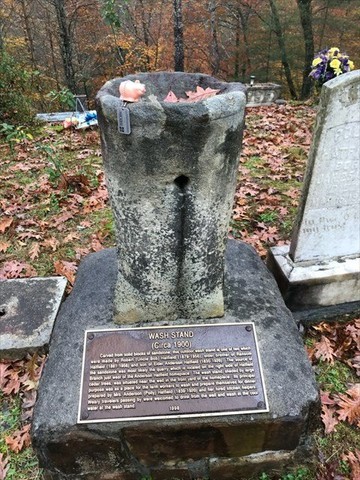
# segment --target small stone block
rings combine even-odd
[[[0,358],[11,358],[20,357],[29,352],[44,348],[48,345],[58,310],[64,294],[67,281],[65,277],[24,278],[0,282],[0,335],[1,339]]]

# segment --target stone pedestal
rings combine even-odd
[[[224,83],[206,75],[178,73],[155,73],[134,75],[109,81],[99,92],[97,98],[98,119],[101,133],[104,164],[108,187],[116,224],[119,275],[115,296],[115,322],[120,323],[132,323],[143,320],[164,319],[171,321],[179,317],[196,318],[220,317],[224,313],[223,286],[224,251],[234,194],[244,121],[245,98],[243,85],[236,83]],[[123,135],[118,132],[117,112],[121,105],[119,97],[119,84],[126,80],[138,80],[146,86],[146,94],[138,103],[128,104],[130,112],[131,135]],[[197,86],[219,90],[217,95],[200,102],[167,103],[163,101],[171,89],[179,97],[186,98],[186,91],[195,91]]]
[[[274,279],[252,248],[242,243],[230,240],[227,247],[224,285],[225,317],[196,321],[196,323],[255,322],[269,405],[269,413],[160,420],[143,420],[77,424],[80,388],[84,330],[113,328],[114,296],[118,274],[115,250],[105,250],[88,256],[80,266],[73,291],[61,308],[54,332],[48,361],[42,378],[34,416],[32,435],[33,441],[47,480],[140,480],[151,476],[151,480],[192,480],[206,477],[212,480],[245,479],[261,471],[278,471],[295,461],[300,461],[308,456],[308,436],[315,426],[319,408],[317,386],[294,320],[284,304]],[[192,323],[190,319],[180,318],[171,325]],[[169,323],[156,321],[145,325],[164,325]]]
[[[268,262],[277,279],[289,307],[294,311],[319,309],[319,316],[323,316],[323,307],[338,305],[337,314],[341,313],[340,305],[344,305],[343,312],[358,311],[360,299],[360,70],[339,76],[323,85],[322,90],[320,109],[318,114],[304,182],[303,193],[290,247],[276,247],[271,249]]]

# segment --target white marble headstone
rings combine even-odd
[[[319,262],[333,258],[356,255],[360,254],[360,70],[339,76],[323,85],[320,109],[318,115],[304,183],[304,189],[298,217],[290,248],[290,256],[294,262]]]

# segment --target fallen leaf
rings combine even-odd
[[[337,402],[339,407],[337,412],[340,421],[347,420],[350,424],[354,424],[360,427],[360,383],[352,386],[347,390],[345,394],[338,394],[339,401]]]
[[[8,377],[10,374],[11,365],[9,363],[1,362],[0,363],[0,389],[3,389],[8,380]]]
[[[339,422],[339,421],[335,416],[335,409],[330,407],[326,405],[323,405],[322,408],[321,418],[325,427],[325,434],[329,434],[333,431],[335,427]]]
[[[10,466],[9,461],[9,457],[2,453],[0,453],[0,480],[5,480],[6,476],[7,473]]]
[[[196,86],[196,91],[186,91],[187,98],[179,98],[170,90],[168,94],[164,100],[164,102],[175,103],[182,102],[198,102],[206,99],[216,95],[220,90],[208,88],[204,89],[200,86]]]
[[[22,429],[15,431],[12,435],[5,437],[5,441],[11,451],[18,453],[24,448],[28,447],[31,442],[30,433],[30,429],[31,425],[27,423]]]
[[[36,276],[37,274],[34,268],[30,265],[24,262],[20,262],[16,260],[10,260],[12,261],[5,262],[3,266],[0,270],[0,279],[7,279],[26,277],[32,276]]]
[[[59,245],[59,241],[53,236],[49,238],[44,240],[45,241],[41,242],[41,246],[43,246],[46,248],[51,248],[54,253]]]
[[[333,346],[331,342],[326,336],[322,335],[320,341],[315,344],[314,347],[314,354],[315,358],[324,360],[332,364],[334,363],[334,360],[335,354]]]
[[[188,97],[187,101],[196,102],[215,96],[220,90],[216,89],[212,89],[208,87],[204,89],[198,85],[195,92],[191,91],[186,91],[186,94]]]
[[[37,232],[28,230],[30,231],[28,231],[21,233],[18,234],[18,238],[22,240],[33,238],[33,239],[40,240],[42,237]]]
[[[71,232],[64,238],[63,243],[70,243],[74,241],[74,240],[78,240],[80,239],[80,235],[76,232]]]
[[[21,386],[21,382],[19,378],[18,372],[13,372],[11,376],[6,383],[2,388],[2,392],[6,395],[8,395],[17,394],[19,391]]]
[[[11,246],[10,243],[6,242],[0,242],[0,252],[1,252],[5,253],[10,246]]]
[[[100,251],[100,250],[104,249],[104,247],[101,243],[96,235],[94,235],[96,234],[92,235],[91,243],[91,247],[94,252]]]
[[[351,480],[359,480],[360,478],[360,450],[355,450],[355,452],[350,452],[347,454],[342,455],[342,459],[346,461],[350,464],[351,472]]]
[[[7,229],[8,228],[9,228],[13,221],[13,217],[5,217],[4,219],[0,221],[0,233],[4,233]]]
[[[38,381],[34,381],[30,379],[27,379],[26,381],[22,383],[22,385],[25,391],[29,391],[34,390],[36,389],[38,385]]]
[[[31,260],[35,260],[39,256],[40,252],[40,247],[39,243],[34,243],[30,249],[29,254],[29,258],[30,256]]]
[[[164,100],[164,102],[175,103],[179,102],[179,100],[175,94],[170,90],[168,94]]]
[[[90,225],[92,225],[90,221],[86,220],[80,222],[80,226],[84,228],[88,228],[92,226]]]
[[[327,392],[321,391],[321,396],[320,394],[321,399],[321,403],[324,405],[330,405],[334,406],[336,403],[337,402],[328,395],[331,395]]]
[[[65,211],[65,212],[58,216],[54,219],[54,226],[57,227],[70,219],[74,218],[74,217],[73,213]]]
[[[75,281],[75,274],[77,270],[77,265],[75,262],[61,261],[56,261],[54,262],[55,272],[58,274],[66,277],[69,282],[73,285]]]

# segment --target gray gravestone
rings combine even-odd
[[[45,278],[29,278],[0,281],[0,358],[19,358],[28,352],[33,352],[48,346],[55,319],[66,288],[67,280],[63,277],[49,277]]]
[[[328,82],[322,87],[321,104],[317,118],[312,146],[310,151],[302,198],[290,247],[276,247],[272,249],[269,262],[282,287],[287,303],[293,309],[314,308],[360,301],[360,123],[360,71],[356,70]]]
[[[117,90],[121,79],[108,82],[98,96],[99,117],[106,174],[116,221],[118,248],[90,255],[81,263],[73,290],[61,309],[41,383],[33,421],[32,438],[47,480],[140,480],[146,476],[156,480],[208,478],[217,479],[232,478],[247,479],[261,470],[276,471],[307,454],[308,435],[316,425],[318,406],[317,386],[293,318],[285,306],[272,276],[252,248],[240,242],[226,241],[228,220],[234,191],[245,104],[245,96],[240,85],[225,84],[205,75],[161,73],[135,76],[146,84],[147,96],[138,103],[129,106],[132,134],[123,135],[117,131],[117,110],[121,105]],[[256,330],[268,405],[257,401],[253,359],[239,334],[232,334],[230,343],[244,358],[238,373],[233,371],[234,356],[224,345],[229,341],[223,330],[221,343],[216,332],[222,332],[223,324],[242,324]],[[194,104],[167,105],[161,102],[171,88],[178,97],[198,86],[220,88],[219,96]],[[202,345],[208,346],[206,332],[213,327],[212,348],[195,350],[188,340],[171,343],[169,332],[183,332],[199,328]],[[158,397],[147,415],[141,415],[139,406],[155,386]],[[138,333],[143,329],[156,328],[158,341],[148,342]],[[240,394],[234,412],[225,409],[226,397],[234,399],[233,384]],[[240,410],[253,394],[256,400],[254,408]],[[131,417],[120,414],[124,404],[132,408]],[[88,383],[86,392],[81,381],[86,364]],[[89,347],[93,356],[87,358],[84,343],[85,332]],[[184,395],[177,406],[172,404],[177,395]],[[96,414],[89,419],[93,412],[110,412],[108,417]],[[103,338],[102,347],[95,341],[97,333]],[[168,416],[172,406],[180,414]],[[140,389],[136,402],[129,398]],[[180,413],[190,406],[191,416]],[[200,356],[204,364],[197,374]]]

